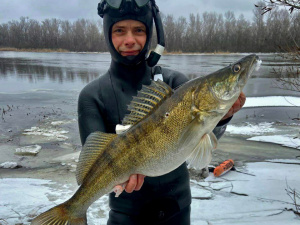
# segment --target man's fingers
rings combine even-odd
[[[246,101],[246,97],[244,93],[242,92],[241,92],[239,97],[240,105],[241,109],[243,107]]]
[[[125,188],[125,190],[127,193],[131,193],[135,190],[136,191],[140,190],[144,182],[144,180],[145,176],[140,174],[134,174],[130,176],[127,184]]]
[[[125,188],[126,192],[128,193],[132,193],[135,189],[137,185],[137,174],[134,174],[130,176],[129,179],[128,183]]]
[[[144,180],[145,176],[140,174],[138,174],[137,177],[137,184],[135,188],[135,191],[139,191],[141,188],[144,182]]]
[[[226,115],[222,118],[222,120],[226,119],[232,116],[242,108],[245,103],[246,99],[245,93],[241,92],[238,98],[231,108],[229,110]]]

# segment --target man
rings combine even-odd
[[[146,58],[150,45],[154,15],[154,20],[158,20],[155,1],[151,0],[119,1],[103,0],[99,3],[98,12],[103,18],[103,22],[106,42],[112,57],[110,68],[106,73],[86,86],[80,94],[78,106],[79,127],[82,144],[84,144],[89,134],[96,131],[115,133],[116,125],[121,124],[124,117],[128,113],[127,106],[143,85],[148,85],[155,75],[162,74],[163,81],[174,88],[189,80],[182,74],[173,70],[157,67],[149,67],[156,63],[154,58]],[[158,177],[146,177],[140,173],[131,175],[123,193],[117,199],[114,192],[110,194],[109,203],[111,209],[109,216],[108,225],[113,225],[117,224],[128,225],[162,224],[167,225],[190,225],[190,213],[191,195],[189,183],[189,176],[186,164],[185,163],[168,174]],[[226,126],[233,114],[241,108],[245,101],[245,97],[242,93],[240,98],[214,130],[215,135],[220,138],[225,131]],[[162,29],[157,22],[157,29]]]

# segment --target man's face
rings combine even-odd
[[[116,50],[123,56],[131,56],[138,55],[141,50],[143,49],[146,42],[146,28],[144,24],[138,21],[134,20],[124,20],[118,22],[113,25],[112,30],[112,42]]]

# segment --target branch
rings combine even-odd
[[[266,7],[265,5],[255,5],[255,7],[262,8],[260,9],[264,12],[261,14],[264,14],[271,11],[279,6],[285,6],[289,8],[290,13],[291,13],[295,10],[293,9],[300,10],[300,1],[290,0],[265,0],[263,1],[267,3]]]

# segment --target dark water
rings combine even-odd
[[[86,84],[107,71],[111,59],[109,53],[46,53],[0,52],[0,93],[11,94],[15,94],[26,93],[41,90],[50,92],[55,91],[65,92],[72,91],[80,91]],[[163,56],[159,63],[159,65],[182,72],[190,78],[193,78],[213,72],[241,58],[248,54],[233,54],[215,55],[169,55]],[[274,54],[258,54],[263,62],[261,68],[258,72],[255,71],[251,79],[244,90],[247,96],[291,95],[300,96],[299,93],[282,90],[273,87],[274,76],[271,72],[273,67],[292,64],[292,62],[283,61],[282,59]]]

